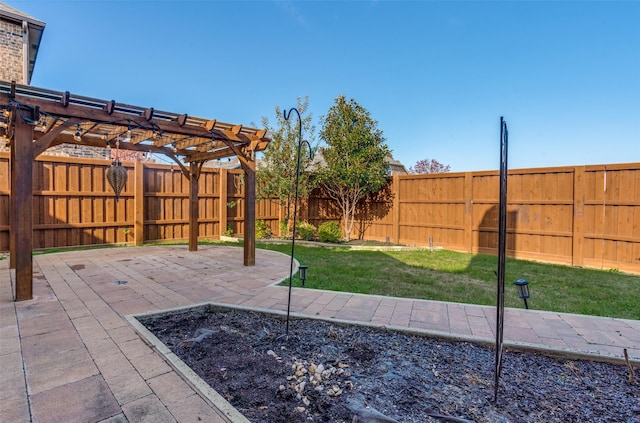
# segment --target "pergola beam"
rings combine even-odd
[[[53,128],[38,138],[34,150],[34,159],[38,156],[51,146],[59,135],[70,126],[80,123],[77,119],[70,119]]]
[[[32,106],[37,106],[46,113],[66,118],[76,118],[99,123],[114,123],[119,122],[122,126],[127,120],[140,127],[147,127],[151,121],[166,135],[171,133],[201,137],[210,135],[212,131],[216,138],[226,138],[238,142],[249,142],[250,139],[247,134],[241,132],[242,126],[238,124],[227,129],[212,128],[209,132],[204,126],[185,124],[181,126],[178,121],[180,116],[176,115],[175,120],[166,120],[157,115],[149,122],[141,114],[119,112],[115,111],[111,114],[107,113],[106,105],[102,108],[95,108],[71,103],[66,106],[62,103],[39,98],[17,95],[12,99],[18,102]],[[9,93],[0,93],[0,104],[9,104],[11,98]],[[216,122],[219,127],[220,122]]]

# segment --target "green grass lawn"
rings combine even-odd
[[[309,266],[305,287],[348,292],[488,305],[495,305],[497,257],[486,255],[475,255],[442,250],[436,251],[421,250],[411,251],[356,251],[340,248],[316,248],[296,245],[296,259],[302,264]],[[623,318],[640,320],[640,276],[607,271],[584,269],[507,258],[506,271],[505,305],[509,307],[524,308],[523,301],[519,298],[513,281],[520,278],[528,279],[531,295],[528,303],[531,309]],[[258,248],[280,251],[290,255],[291,244],[258,244]],[[298,278],[294,276],[294,285],[300,285]]]

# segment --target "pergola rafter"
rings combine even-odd
[[[4,135],[9,141],[11,155],[11,266],[16,269],[16,301],[32,298],[32,224],[31,220],[32,194],[32,169],[34,159],[51,147],[62,143],[104,148],[116,148],[164,155],[176,162],[190,182],[189,209],[189,249],[194,252],[197,248],[198,224],[198,181],[203,164],[209,160],[237,156],[245,173],[245,226],[244,265],[255,265],[255,152],[264,150],[270,142],[264,130],[207,119],[118,103],[113,100],[102,100],[0,81],[0,108],[5,116]]]

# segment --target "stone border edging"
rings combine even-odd
[[[201,309],[205,312],[211,308],[209,302],[193,305],[143,313],[125,316],[126,320],[130,323],[146,343],[147,343],[160,353],[175,371],[205,399],[207,400],[216,408],[228,419],[233,423],[251,423],[248,419],[237,410],[188,366],[151,332],[137,320],[138,317],[159,316],[170,314],[180,311],[194,310]]]
[[[400,245],[355,245],[335,243],[326,243],[314,241],[296,240],[296,245],[300,245],[309,247],[330,248],[338,248],[359,251],[412,251],[427,250],[436,251],[443,250],[443,247],[416,247]],[[257,239],[255,243],[274,244],[291,244],[291,240],[269,239]],[[243,238],[238,238],[239,240]]]

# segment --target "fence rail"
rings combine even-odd
[[[512,256],[581,266],[611,268],[640,273],[640,163],[565,167],[513,170],[509,172],[507,229],[507,253]],[[188,237],[188,182],[176,166],[144,163],[123,163],[128,172],[128,182],[117,203],[105,176],[110,161],[42,156],[34,164],[34,248],[46,248],[101,244],[184,239]],[[431,175],[394,176],[385,194],[368,200],[359,213],[354,237],[420,246],[432,245],[465,252],[496,253],[498,238],[499,171],[485,171]],[[229,228],[236,234],[244,234],[242,171],[204,168],[199,183],[199,238],[216,239]],[[324,221],[339,220],[339,213],[333,202],[318,189],[300,207],[301,218],[317,226]],[[9,154],[0,152],[0,250],[9,250]],[[285,214],[273,200],[256,201],[256,216],[267,224],[275,235],[279,233],[279,220]]]

